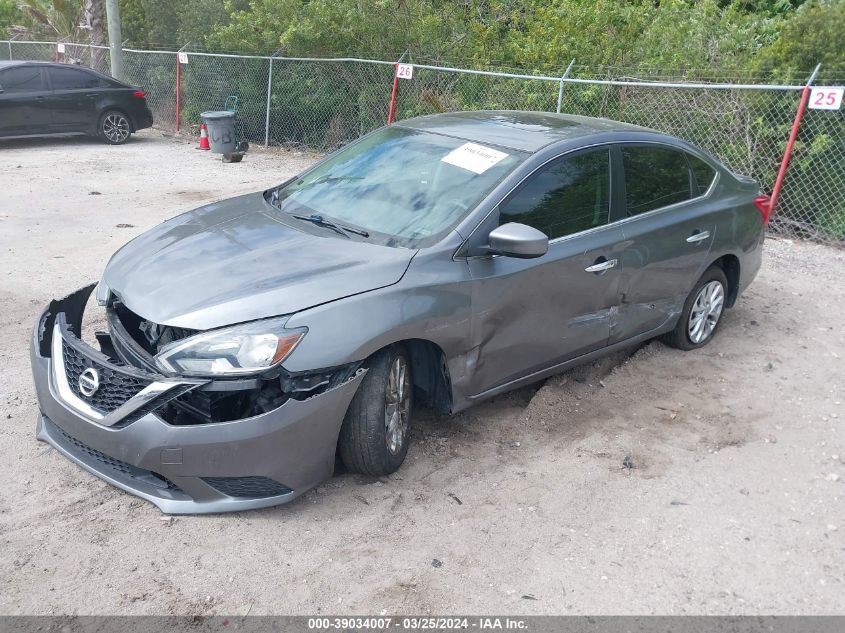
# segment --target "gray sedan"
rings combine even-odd
[[[660,336],[670,345],[689,350],[709,343],[725,309],[731,307],[758,272],[770,203],[753,180],[733,174],[716,160],[686,142],[645,129],[606,120],[526,112],[470,112],[419,117],[375,131],[330,156],[298,177],[268,190],[214,203],[171,219],[128,243],[113,256],[100,281],[49,305],[37,319],[30,354],[40,410],[37,435],[83,468],[171,513],[203,513],[264,507],[290,501],[332,475],[337,457],[352,471],[378,476],[395,472],[406,457],[415,406],[447,414],[632,344]],[[93,291],[109,329],[96,334],[97,347],[82,340],[82,313]]]

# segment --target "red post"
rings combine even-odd
[[[175,117],[175,130],[178,134],[180,130],[180,121],[181,99],[181,66],[178,53],[177,52],[176,63],[176,94]]]
[[[394,116],[395,110],[395,105],[397,92],[398,82],[398,63],[394,65],[394,74],[392,90],[390,102],[389,106],[388,121],[387,120],[388,125],[392,124]]]
[[[769,218],[771,218],[775,211],[778,199],[790,160],[793,148],[806,108],[811,92],[811,88],[809,84],[803,88],[801,99],[792,127],[783,158],[778,173],[771,197]]]

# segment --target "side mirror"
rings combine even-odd
[[[548,251],[548,237],[540,231],[532,227],[518,223],[508,223],[498,227],[490,232],[487,252],[504,256],[525,259],[541,257]]]

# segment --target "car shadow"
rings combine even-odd
[[[54,147],[59,148],[71,148],[75,146],[86,146],[99,145],[105,147],[110,146],[97,137],[78,135],[63,136],[23,137],[17,137],[5,139],[0,138],[0,150],[9,149],[21,149]],[[141,145],[152,142],[154,139],[148,136],[141,136],[133,135],[125,144],[126,146]]]

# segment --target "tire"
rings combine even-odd
[[[664,341],[670,346],[684,350],[690,350],[702,347],[711,341],[721,321],[725,306],[728,290],[727,278],[721,268],[713,266],[704,273],[686,299],[682,313],[674,330],[664,336]]]
[[[404,347],[392,346],[375,353],[366,364],[368,370],[346,413],[340,433],[339,442],[340,457],[348,470],[374,476],[381,476],[393,473],[402,465],[408,450],[410,421],[413,404],[413,384],[410,361]],[[393,389],[393,384],[404,385],[404,389]],[[395,405],[390,401],[397,399],[399,403]]]
[[[132,133],[132,127],[129,118],[121,112],[116,110],[111,110],[104,113],[100,118],[98,125],[98,135],[105,143],[113,145],[119,145],[125,143],[130,137]]]

